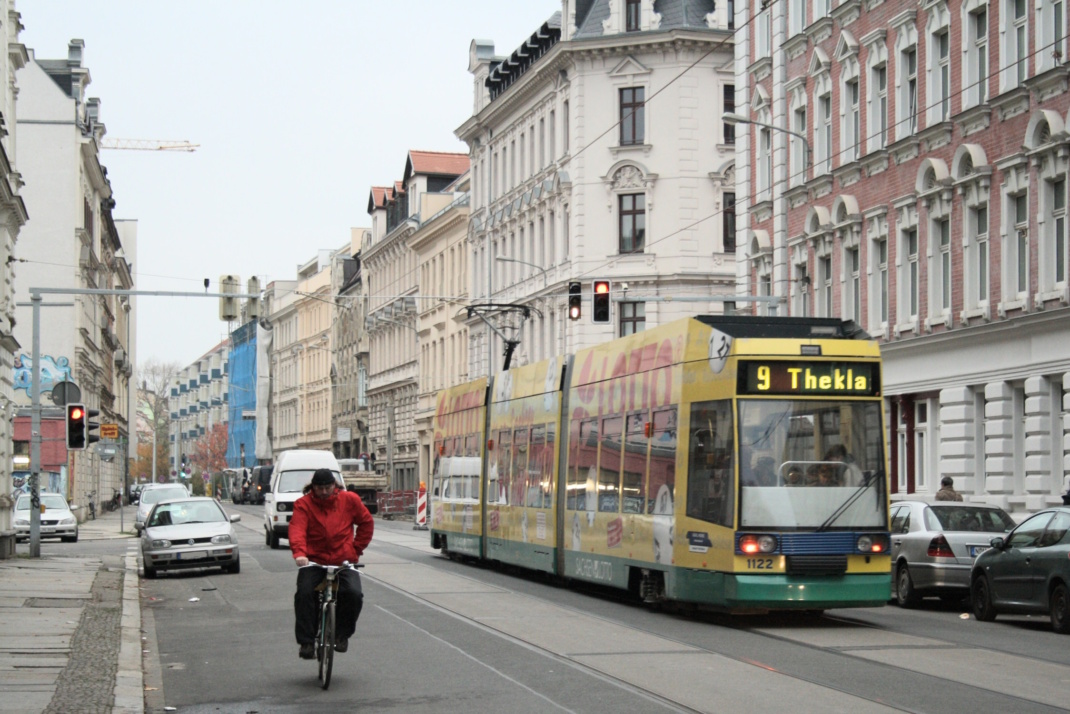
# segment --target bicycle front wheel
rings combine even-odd
[[[333,666],[334,649],[335,639],[335,602],[332,600],[326,607],[324,631],[324,656],[321,668],[323,671],[322,682],[322,686],[324,690],[328,689],[330,683]]]

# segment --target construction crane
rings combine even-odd
[[[101,149],[156,151],[175,151],[194,152],[200,146],[184,140],[125,139],[106,139],[101,140]]]

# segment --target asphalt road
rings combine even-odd
[[[373,712],[649,712],[667,711],[828,712],[1053,712],[1070,706],[1065,694],[1070,675],[1070,638],[1053,634],[1044,618],[1002,617],[993,624],[962,617],[966,609],[934,600],[911,612],[894,607],[828,612],[822,617],[735,617],[653,612],[626,602],[488,568],[456,563],[429,551],[426,533],[414,533],[410,524],[377,520],[377,536],[364,558],[365,609],[348,653],[336,656],[334,678],[328,692],[317,687],[315,663],[299,660],[293,634],[292,600],[296,571],[287,549],[273,551],[264,546],[260,507],[226,507],[241,514],[242,571],[238,576],[208,571],[180,573],[142,582],[148,712],[176,706],[178,712],[299,712],[330,710]]]

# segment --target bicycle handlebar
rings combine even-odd
[[[316,567],[324,568],[335,567],[341,570],[346,569],[354,569],[363,568],[365,564],[357,563],[355,564],[345,560],[340,566],[329,566],[309,561],[305,566],[298,566],[299,568]]]

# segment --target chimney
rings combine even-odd
[[[69,42],[68,49],[68,54],[67,65],[73,67],[81,67],[82,65],[84,48],[85,44],[83,39],[73,39]]]

